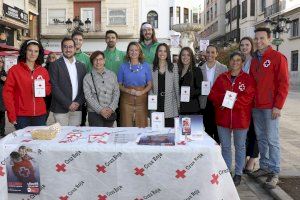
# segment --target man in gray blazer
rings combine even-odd
[[[202,71],[203,77],[203,81],[208,81],[210,82],[210,86],[211,88],[219,75],[227,71],[228,70],[226,66],[217,61],[216,59],[218,55],[218,49],[217,47],[213,45],[209,45],[206,50],[206,60],[207,60],[200,68]],[[209,135],[219,144],[219,140],[217,128],[215,120],[215,115],[213,103],[207,100],[207,95],[201,95],[199,98],[200,105],[201,111],[203,115],[203,121],[205,129],[205,132]]]
[[[52,100],[50,109],[54,114],[54,120],[64,126],[79,126],[81,122],[82,115],[81,111],[82,105],[85,101],[84,97],[83,88],[83,79],[86,73],[86,69],[84,64],[76,60],[74,56],[75,52],[75,43],[73,39],[67,37],[62,40],[61,45],[63,56],[51,64],[49,68],[49,72],[52,86]]]

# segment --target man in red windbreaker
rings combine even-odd
[[[273,50],[270,45],[271,37],[271,32],[269,28],[260,27],[255,30],[255,41],[257,48],[255,55],[252,60],[250,70],[250,74],[254,77],[257,86],[254,109],[252,111],[255,129],[257,137],[260,155],[260,169],[252,173],[251,175],[256,178],[262,176],[268,176],[265,183],[265,187],[270,188],[275,188],[279,180],[280,164],[279,124],[279,118],[281,114],[281,110],[287,97],[289,85],[288,70],[288,66],[286,57],[278,51]]]

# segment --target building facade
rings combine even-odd
[[[5,43],[5,44],[19,48],[21,43],[25,40],[31,38],[38,39],[39,35],[38,19],[39,17],[39,0],[25,0],[21,1],[7,0],[0,0],[0,8],[2,11],[0,14],[0,43]]]

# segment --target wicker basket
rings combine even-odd
[[[49,140],[54,139],[59,132],[60,132],[61,128],[59,122],[48,127],[39,129],[32,130],[31,133],[33,139],[42,140]]]

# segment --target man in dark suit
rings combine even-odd
[[[49,72],[52,86],[52,101],[50,109],[53,113],[55,121],[59,123],[64,126],[79,126],[81,122],[82,114],[81,109],[84,102],[83,83],[83,79],[86,73],[86,69],[84,64],[76,60],[74,56],[75,52],[75,43],[73,39],[67,37],[62,40],[61,45],[63,56],[51,64],[49,68]]]

